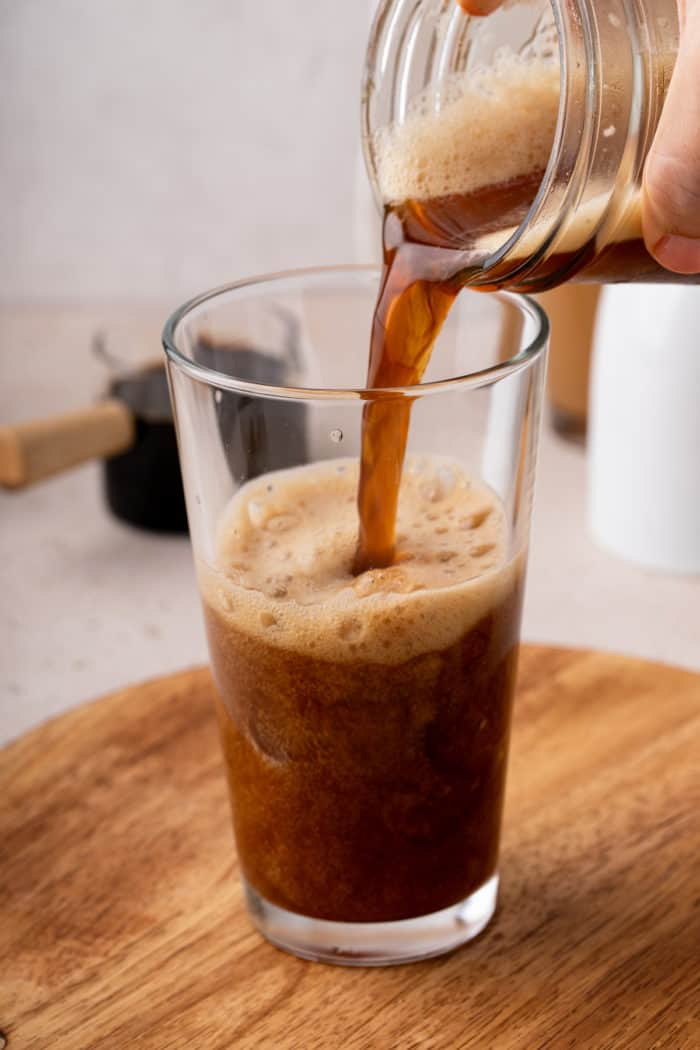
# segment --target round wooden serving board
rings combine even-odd
[[[501,908],[492,926],[473,944],[441,960],[382,970],[351,970],[304,962],[272,948],[253,929],[246,918],[237,872],[207,671],[194,670],[131,688],[62,716],[0,752],[0,1025],[9,1050],[151,1050],[248,1048],[378,1050],[602,1048],[700,1048],[700,675],[611,655],[526,647],[522,655],[503,844]]]

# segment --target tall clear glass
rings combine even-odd
[[[371,321],[380,275],[374,268],[342,267],[281,274],[238,283],[193,299],[169,318],[164,335],[192,540],[218,697],[217,705],[241,874],[252,921],[272,943],[307,958],[361,965],[401,962],[442,954],[475,936],[488,924],[496,905],[500,827],[547,338],[547,320],[537,304],[513,294],[461,293],[438,338],[425,380],[420,386],[387,390],[363,388]],[[357,532],[356,496],[363,407],[377,398],[400,413],[411,403],[411,422],[398,511],[395,564],[352,575]]]

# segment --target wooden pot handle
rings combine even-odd
[[[53,417],[0,427],[0,486],[7,488],[21,488],[95,458],[113,455],[130,447],[135,438],[135,428],[132,414],[123,402],[114,399],[103,401],[91,407]]]

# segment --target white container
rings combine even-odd
[[[700,573],[700,287],[631,285],[606,288],[601,299],[595,336],[589,423],[589,523],[594,538],[600,545],[623,558],[652,569],[685,574]]]

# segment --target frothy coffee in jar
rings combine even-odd
[[[525,59],[511,53],[492,66],[456,76],[442,87],[442,107],[436,112],[429,95],[419,97],[412,104],[404,121],[376,132],[374,146],[379,187],[386,206],[410,201],[427,202],[453,197],[467,198],[490,188],[543,175],[551,152],[557,120],[560,92],[559,62],[551,59]],[[465,247],[459,228],[452,231],[457,247]]]
[[[414,101],[404,119],[377,132],[372,143],[373,158],[384,206],[382,279],[373,322],[367,383],[369,387],[404,387],[420,383],[441,327],[460,289],[473,282],[484,290],[501,288],[517,264],[512,260],[489,268],[486,286],[483,265],[492,253],[502,247],[525,219],[541,185],[553,147],[560,103],[560,72],[558,55],[504,53],[492,66],[459,75],[442,85],[439,110],[431,93]],[[668,276],[647,253],[642,238],[638,189],[625,200],[616,202],[613,220],[607,195],[593,196],[576,213],[550,251],[532,264],[518,286],[521,290],[540,291],[566,274],[570,278],[590,281],[663,279]],[[364,414],[362,465],[358,503],[360,522],[355,571],[390,565],[394,554],[395,505],[410,420],[410,399],[368,402]],[[534,255],[541,235],[535,224],[520,242],[524,261]],[[597,241],[602,215],[611,218],[605,245]]]
[[[523,580],[520,557],[512,558],[503,507],[488,487],[467,478],[453,460],[418,456],[407,461],[398,502],[396,557],[391,567],[355,575],[357,462],[339,460],[267,475],[243,486],[221,520],[215,567],[199,565],[213,667],[222,702],[220,714],[239,854],[246,879],[268,900],[294,912],[341,921],[389,921],[437,911],[466,897],[495,872]]]
[[[458,251],[463,257],[441,261],[445,270],[464,269],[462,284],[470,282],[469,259],[484,258],[501,247],[523,221],[539,190],[553,148],[560,103],[560,70],[558,57],[532,57],[506,52],[491,66],[454,76],[441,89],[441,109],[435,110],[431,94],[415,99],[404,121],[376,132],[373,145],[378,183],[388,216],[393,213],[403,227],[400,240]],[[616,205],[614,225],[605,245],[596,243],[596,229],[609,204],[609,194],[593,195],[577,212],[553,253],[527,274],[534,291],[547,273],[560,271],[572,260],[570,278],[589,281],[663,279],[663,271],[643,248],[640,199],[638,187]],[[535,226],[520,243],[524,259],[539,243],[539,230]],[[610,126],[606,130],[611,137],[623,130]],[[499,286],[498,269],[494,270],[494,288]]]

